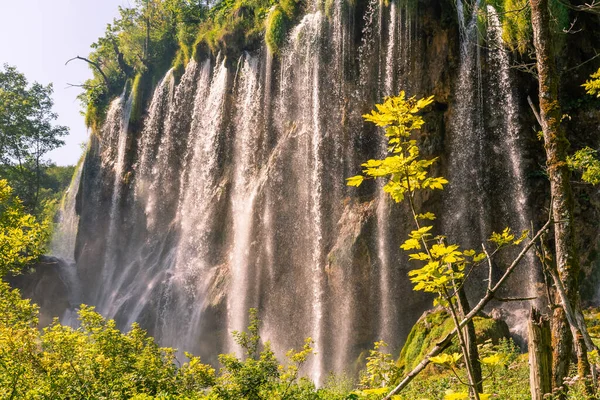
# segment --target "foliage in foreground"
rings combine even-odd
[[[11,290],[7,283],[0,281],[0,398],[39,399],[182,399],[253,399],[313,399],[344,400],[351,388],[334,381],[329,389],[317,389],[313,383],[299,376],[301,367],[313,350],[309,338],[301,350],[287,352],[288,362],[280,366],[268,342],[263,343],[258,333],[259,323],[254,310],[248,332],[234,332],[235,340],[245,352],[245,357],[241,359],[230,353],[219,356],[222,367],[218,372],[212,367],[201,362],[200,358],[187,354],[188,360],[182,364],[176,359],[176,349],[159,347],[137,324],[133,324],[129,332],[121,333],[113,320],[106,320],[90,307],[82,306],[79,312],[80,327],[76,329],[56,323],[40,332],[37,328],[38,308],[27,300],[23,300],[17,290]]]
[[[47,218],[41,223],[37,221],[35,217],[27,213],[18,197],[14,196],[13,191],[6,180],[0,179],[0,277],[10,274],[15,274],[39,258],[45,251],[45,247],[50,231],[50,223]]]

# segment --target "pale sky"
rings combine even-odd
[[[90,45],[103,35],[106,27],[118,14],[118,6],[129,6],[131,1],[125,0],[0,0],[0,66],[6,63],[16,66],[18,70],[24,74],[30,82],[36,81],[43,84],[54,83],[54,110],[59,116],[58,123],[70,127],[70,135],[64,139],[66,145],[50,153],[49,158],[59,165],[74,165],[82,153],[80,144],[87,141],[88,135],[83,118],[80,114],[81,107],[76,98],[81,89],[77,88],[67,88],[67,83],[80,84],[90,77],[92,73],[85,62],[73,61],[65,66],[67,60],[78,55],[87,56],[90,52]]]

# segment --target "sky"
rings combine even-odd
[[[81,111],[81,107],[76,97],[82,90],[78,88],[68,88],[68,84],[80,84],[93,75],[87,64],[76,59],[65,66],[66,61],[78,55],[87,56],[90,52],[90,45],[103,35],[106,27],[118,14],[118,6],[129,6],[131,1],[125,0],[0,0],[0,66],[7,64],[15,66],[31,82],[36,81],[44,85],[54,83],[54,111],[60,115],[56,123],[70,127],[70,135],[64,138],[66,145],[51,152],[47,158],[59,165],[75,165],[82,154],[81,143],[87,142],[88,134]]]

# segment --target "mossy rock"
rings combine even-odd
[[[397,364],[400,369],[405,372],[412,370],[437,343],[452,330],[454,326],[452,320],[446,311],[441,309],[436,309],[424,313],[413,327],[401,351]],[[487,316],[478,316],[473,319],[477,338],[477,343],[481,344],[490,339],[494,345],[499,343],[500,339],[509,337],[509,330],[507,324],[501,320],[496,320]],[[452,344],[445,352],[450,353],[459,352],[459,347],[455,338]]]
[[[270,13],[266,23],[266,30],[265,39],[270,51],[274,54],[278,54],[287,37],[288,23],[287,17],[280,7],[276,6]]]
[[[133,80],[132,89],[132,107],[130,117],[130,123],[135,123],[140,122],[143,113],[144,107],[144,96],[146,80],[145,75],[139,72]]]

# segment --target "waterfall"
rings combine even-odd
[[[519,224],[518,229],[528,229],[530,220],[527,210],[528,203],[524,169],[523,151],[519,138],[520,127],[518,120],[518,100],[515,95],[510,75],[510,63],[509,56],[502,38],[502,26],[497,13],[493,6],[488,5],[488,40],[490,48],[490,55],[492,66],[491,70],[498,90],[498,102],[502,107],[492,107],[492,111],[499,113],[502,119],[502,132],[504,149],[502,149],[509,158],[508,165],[512,179],[507,188],[511,193],[508,197],[512,202],[512,210],[523,210],[518,213]]]
[[[295,118],[298,130],[297,134],[302,139],[303,152],[308,156],[301,161],[303,170],[307,171],[306,179],[309,186],[305,189],[308,193],[306,200],[306,212],[311,239],[310,248],[311,257],[309,261],[312,269],[312,337],[316,354],[312,368],[312,378],[316,383],[321,382],[323,357],[322,341],[323,295],[323,279],[324,257],[322,222],[322,199],[323,193],[322,180],[323,168],[322,139],[320,107],[320,83],[321,65],[319,52],[323,23],[322,13],[318,12],[313,14],[307,14],[300,23],[290,34],[290,48],[285,56],[284,62],[289,69],[296,67],[294,78],[299,79],[294,86],[298,103]],[[292,121],[294,116],[288,116],[288,120]]]
[[[158,148],[164,131],[165,120],[171,107],[174,93],[175,83],[172,70],[169,70],[166,75],[159,83],[153,95],[148,111],[138,146],[137,164],[135,168],[136,173],[135,190],[136,197],[145,202],[148,198],[152,177],[153,164],[158,152]]]
[[[478,1],[473,7],[468,20],[466,20],[464,8],[461,0],[457,0],[457,7],[461,42],[459,75],[455,95],[455,107],[450,124],[453,135],[449,140],[450,155],[449,159],[448,176],[450,183],[446,200],[445,214],[454,215],[445,221],[446,231],[453,236],[468,229],[475,233],[474,237],[484,238],[490,229],[484,217],[487,211],[487,206],[485,198],[485,175],[480,168],[474,167],[484,164],[485,156],[481,147],[485,141],[485,129],[480,118],[483,112],[482,102],[483,98],[480,88],[482,84],[480,74],[481,68],[478,42],[477,19],[479,8]],[[478,246],[477,242],[463,244],[467,246]]]
[[[255,202],[259,186],[256,185],[258,162],[258,157],[260,150],[260,122],[258,117],[261,110],[261,90],[258,73],[258,59],[245,55],[239,81],[239,89],[236,105],[239,109],[235,119],[236,134],[234,146],[234,163],[235,167],[232,200],[233,230],[233,248],[231,257],[232,273],[231,291],[237,294],[229,298],[230,326],[229,330],[243,331],[246,327],[247,317],[249,306],[249,280],[254,270],[251,265],[253,223]]]
[[[458,242],[465,247],[479,247],[493,231],[498,231],[509,225],[516,233],[529,228],[531,213],[528,207],[528,197],[522,146],[519,137],[521,130],[518,120],[519,101],[514,93],[514,86],[511,80],[509,55],[502,40],[502,28],[498,15],[492,6],[487,6],[487,51],[483,52],[478,43],[477,19],[480,11],[478,1],[470,13],[464,11],[462,2],[458,1],[458,10],[461,44],[459,75],[455,96],[455,103],[450,124],[452,134],[449,144],[449,159],[448,176],[450,183],[444,202],[444,229],[452,240]],[[528,255],[510,282],[504,290],[518,297],[535,296],[535,284],[538,280],[533,255]],[[522,335],[526,328],[518,323],[521,313],[529,305],[514,303],[503,307],[507,314],[507,320],[513,332]],[[512,251],[506,251],[499,256],[499,264],[511,260],[516,254]],[[470,292],[477,298],[482,290],[472,283]],[[484,56],[488,67],[485,72],[482,66]],[[483,279],[476,273],[470,281]]]
[[[414,292],[406,274],[413,266],[398,248],[412,224],[403,207],[394,205],[381,192],[381,182],[367,182],[358,190],[344,186],[344,178],[356,174],[362,161],[386,155],[386,139],[361,117],[374,103],[403,89],[410,95],[425,96],[416,89],[426,88],[440,98],[426,118],[423,138],[435,154],[444,145],[442,159],[452,185],[441,200],[431,196],[433,210],[446,208],[438,216],[450,239],[478,246],[505,214],[515,216],[512,226],[527,226],[527,191],[518,122],[518,100],[512,90],[508,55],[502,44],[496,15],[488,8],[490,22],[486,38],[491,44],[489,52],[477,44],[478,7],[464,11],[462,1],[457,0],[461,50],[447,58],[458,61],[458,80],[424,74],[426,63],[436,59],[435,48],[457,33],[456,23],[438,27],[444,36],[434,43],[419,25],[432,26],[431,16],[438,16],[438,8],[405,0],[369,1],[361,21],[356,20],[358,7],[342,0],[314,1],[309,6],[310,11],[291,30],[278,56],[261,46],[238,54],[225,47],[222,54],[188,62],[182,75],[169,70],[157,84],[141,124],[128,128],[129,100],[124,96],[111,103],[101,134],[93,139],[79,187],[82,204],[77,242],[81,292],[91,292],[89,302],[124,329],[136,321],[162,344],[201,355],[203,360],[217,364],[217,353],[240,352],[230,333],[246,328],[249,308],[258,308],[263,340],[270,340],[277,356],[302,345],[305,337],[312,337],[316,354],[302,372],[321,385],[330,371],[355,373],[355,362],[374,341],[385,339],[396,352],[415,321],[431,303],[428,297]],[[485,212],[489,203],[503,199],[490,217]],[[485,68],[492,64],[496,73]]]
[[[395,95],[394,90],[394,79],[396,51],[395,51],[397,44],[397,35],[398,25],[397,27],[398,14],[396,8],[396,2],[392,1],[390,4],[390,16],[388,40],[385,67],[386,67],[384,87],[384,94],[387,96]]]
[[[51,241],[49,246],[51,255],[60,259],[58,263],[59,273],[68,290],[68,298],[70,307],[65,310],[64,314],[61,318],[62,322],[68,325],[75,326],[77,321],[76,308],[80,306],[82,300],[81,293],[81,284],[78,277],[76,264],[74,259],[76,239],[79,221],[79,217],[76,212],[76,199],[82,175],[82,164],[81,160],[76,167],[72,180],[67,190],[63,196],[58,213],[58,220],[54,227]]]
[[[125,174],[125,162],[130,114],[133,99],[131,95],[127,98],[124,90],[123,95],[111,104],[107,117],[107,124],[108,130],[103,130],[102,135],[109,138],[111,147],[116,143],[116,151],[113,155],[112,162],[112,172],[114,176],[109,216],[109,223],[106,250],[104,257],[104,266],[102,270],[102,283],[114,289],[116,284],[115,279],[123,274],[118,265],[119,236],[119,225],[122,221],[121,204]],[[114,310],[118,309],[122,299],[117,299],[117,292],[115,289],[111,295],[98,297],[98,310],[109,315],[114,315]]]
[[[150,182],[149,194],[145,210],[148,220],[148,229],[165,229],[174,217],[175,211],[172,200],[178,196],[180,179],[181,164],[185,158],[187,146],[187,136],[191,122],[193,101],[196,88],[196,78],[198,66],[195,61],[191,59],[175,90],[174,97],[169,107],[169,112],[165,122],[164,131],[161,137],[155,160],[150,177]]]
[[[489,110],[490,120],[498,122],[492,130],[496,136],[496,141],[490,152],[494,154],[494,158],[503,160],[502,164],[494,166],[496,184],[492,195],[501,209],[505,225],[510,226],[517,235],[523,230],[531,229],[532,213],[529,208],[527,184],[525,176],[525,163],[522,142],[519,137],[522,131],[519,121],[518,99],[515,95],[510,72],[510,60],[502,36],[502,27],[498,14],[492,5],[487,5],[487,36],[489,51],[490,75],[490,88],[486,96],[490,103]],[[522,297],[537,297],[536,283],[541,280],[534,253],[530,252],[524,258],[523,264],[513,277],[508,286],[517,286],[520,288],[512,291]],[[505,308],[508,310],[507,321],[511,327],[511,331],[522,337],[527,336],[527,327],[523,317],[530,305],[525,301],[524,304],[516,304]],[[537,307],[542,306],[537,299]]]
[[[215,206],[217,199],[221,194],[221,184],[218,172],[220,136],[222,132],[223,111],[228,72],[224,60],[216,66],[211,78],[209,61],[204,62],[198,83],[195,99],[193,103],[193,121],[191,127],[191,145],[189,162],[184,169],[188,174],[186,183],[182,187],[178,204],[178,219],[181,231],[172,266],[164,306],[165,316],[161,328],[163,335],[173,342],[194,343],[194,332],[198,327],[204,310],[209,277],[217,273],[211,262],[213,239],[210,234],[215,215]],[[177,305],[183,309],[174,315],[166,315]]]
[[[379,18],[382,12],[380,0],[370,0],[368,4],[366,12],[364,16],[364,26],[362,32],[361,46],[359,48],[359,71],[360,77],[359,83],[363,90],[369,87],[369,83],[375,76],[376,80],[375,88],[378,89],[380,88],[379,82],[381,77],[379,52],[377,51],[380,45],[381,39],[381,18]],[[366,93],[362,93],[364,96]]]
[[[75,245],[79,219],[75,209],[76,198],[81,178],[82,171],[81,162],[76,166],[73,178],[62,199],[58,213],[58,221],[55,226],[50,244],[50,254],[60,258],[69,263],[74,263],[74,259]]]

